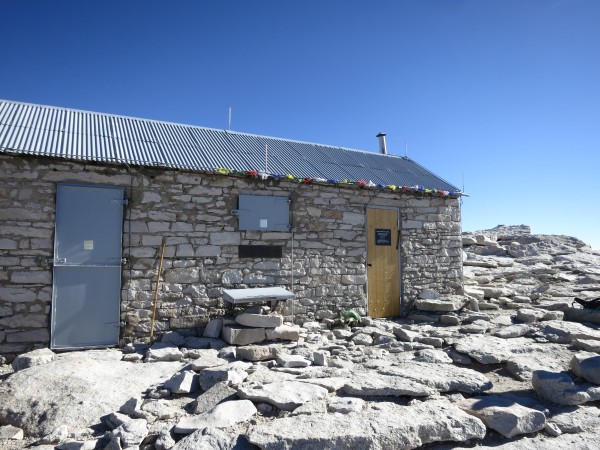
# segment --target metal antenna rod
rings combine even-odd
[[[405,157],[408,158],[408,147],[407,138],[405,138]]]
[[[231,131],[232,112],[232,109],[233,108],[229,107],[228,114],[228,130]]]

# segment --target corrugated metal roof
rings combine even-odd
[[[408,158],[325,145],[173,123],[10,101],[0,99],[0,151],[99,162],[111,164],[148,165],[188,170],[213,171],[217,168],[237,170],[252,170],[331,180],[364,180],[383,185],[420,186],[430,189],[458,192],[458,188],[435,175]],[[265,146],[268,146],[268,166],[265,171]]]

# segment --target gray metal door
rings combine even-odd
[[[60,184],[57,191],[54,257],[51,333],[51,349],[81,348],[117,345],[119,337],[123,211],[123,188],[115,187]]]

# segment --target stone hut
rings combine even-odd
[[[280,304],[282,314],[295,323],[335,317],[349,308],[378,318],[405,314],[420,291],[427,288],[450,294],[462,293],[460,191],[408,158],[388,155],[384,147],[376,153],[229,131],[0,100],[0,354],[16,354],[39,347],[61,349],[111,346],[134,340],[148,340],[154,297],[158,298],[154,331],[159,334],[171,330],[196,329],[227,312],[222,289],[279,286],[295,293],[295,300]],[[156,291],[156,279],[164,242],[162,279]]]

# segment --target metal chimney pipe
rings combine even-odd
[[[381,132],[375,136],[379,139],[379,150],[381,154],[387,154],[386,135],[386,134]]]

